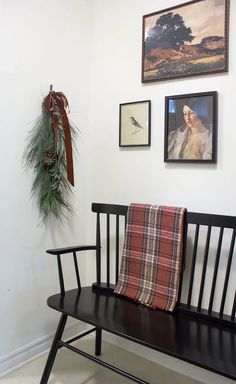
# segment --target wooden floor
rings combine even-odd
[[[68,350],[60,350],[58,355],[48,384],[128,384],[132,382],[91,362],[75,354]],[[153,384],[201,384],[200,382],[162,367],[125,350],[104,341],[103,346],[103,356],[106,357],[106,361],[113,363],[123,369],[129,370],[132,373],[144,379],[148,380]],[[0,380],[0,384],[38,384],[47,357],[44,355],[21,368],[16,371],[9,374]],[[90,339],[79,342],[82,348],[92,354],[94,347],[94,341]]]

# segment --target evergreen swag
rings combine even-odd
[[[31,192],[37,203],[42,221],[43,222],[52,215],[61,220],[67,216],[67,213],[72,211],[68,201],[71,190],[71,185],[74,185],[72,147],[72,140],[75,136],[76,132],[75,127],[69,122],[66,111],[68,107],[68,101],[63,93],[50,91],[43,101],[42,106],[42,113],[36,122],[29,134],[25,151],[23,156],[24,162],[27,168],[33,168],[34,172],[34,179]]]

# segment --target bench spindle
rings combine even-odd
[[[222,227],[221,226],[219,237],[216,255],[214,270],[212,282],[210,297],[208,309],[208,313],[211,314],[214,300],[215,291],[219,264],[221,252],[223,236],[224,232],[224,228]]]
[[[58,269],[59,281],[60,285],[61,293],[65,293],[64,279],[63,274],[61,260],[60,254],[57,254],[57,259]]]
[[[190,277],[188,295],[187,304],[187,308],[190,308],[192,296],[193,285],[195,269],[196,261],[197,249],[198,245],[199,233],[199,224],[197,224],[195,230],[194,247],[193,246],[192,260]]]
[[[107,255],[106,265],[107,271],[107,278],[106,280],[108,288],[110,285],[110,214],[107,214],[107,243],[106,247]]]
[[[234,322],[235,322],[236,307],[236,290],[235,292],[234,299],[232,308],[231,317],[231,321]]]
[[[96,263],[97,281],[97,285],[99,286],[101,283],[101,239],[100,222],[100,213],[97,213],[97,217],[96,234],[96,244],[97,248],[96,253]]]
[[[226,296],[227,291],[228,287],[230,273],[232,262],[234,248],[235,242],[236,233],[236,229],[234,229],[232,235],[230,249],[229,253],[227,266],[226,271],[224,284],[222,297],[220,309],[220,311],[219,313],[221,318],[223,316],[225,304]]]
[[[206,272],[208,260],[209,253],[209,249],[211,233],[211,226],[208,226],[207,236],[205,250],[203,265],[201,281],[200,288],[198,304],[197,309],[200,313],[202,304],[203,295],[205,283]]]
[[[81,284],[79,271],[77,257],[75,250],[73,253],[74,264],[76,276],[77,284],[79,291],[81,290]]]
[[[119,215],[116,215],[116,259],[115,276],[115,280],[117,284],[119,272],[119,235],[120,237],[119,230]]]
[[[186,216],[185,218],[185,223],[184,238],[182,254],[182,268],[180,274],[179,288],[178,297],[176,305],[179,306],[181,299],[182,292],[183,278],[184,272],[186,265],[186,250],[187,242],[186,242],[188,230],[188,223],[186,223]]]

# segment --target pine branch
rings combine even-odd
[[[61,220],[67,216],[67,214],[73,212],[69,203],[71,188],[67,180],[66,162],[64,138],[64,131],[60,119],[58,126],[58,138],[56,147],[55,149],[54,134],[52,124],[52,114],[42,109],[42,114],[35,124],[29,135],[27,142],[27,146],[23,155],[23,160],[26,168],[33,168],[34,172],[34,178],[31,192],[32,196],[36,201],[43,222],[51,215],[55,216],[57,219]],[[71,131],[73,140],[76,134],[75,126],[71,126]]]

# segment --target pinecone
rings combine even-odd
[[[56,153],[54,152],[49,151],[45,153],[44,156],[43,161],[45,165],[50,166],[51,166],[55,163],[56,159]]]

